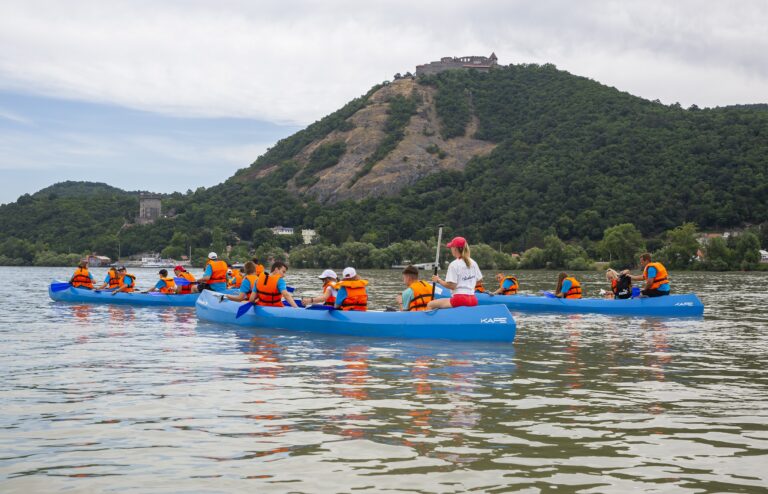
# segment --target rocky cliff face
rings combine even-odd
[[[322,139],[310,143],[293,158],[302,167],[307,165],[313,152],[321,146],[340,141],[345,143],[345,152],[336,165],[316,173],[317,181],[310,186],[301,188],[293,179],[288,184],[289,190],[313,196],[322,202],[335,202],[346,199],[357,200],[373,196],[395,195],[403,188],[430,174],[446,170],[462,170],[472,157],[489,153],[496,145],[472,138],[478,125],[474,117],[468,126],[465,136],[444,140],[440,134],[440,125],[434,103],[435,88],[420,85],[410,78],[397,80],[375,92],[369,99],[367,105],[347,119],[350,130],[335,130]],[[376,163],[368,173],[353,183],[353,179],[386,136],[385,127],[388,118],[389,100],[396,95],[414,99],[418,102],[416,112],[410,119],[404,130],[404,137],[388,155]],[[278,164],[261,169],[258,176],[264,176],[274,170]]]

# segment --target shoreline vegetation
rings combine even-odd
[[[693,223],[687,223],[666,232],[658,239],[644,239],[633,224],[627,223],[606,228],[600,241],[563,242],[553,231],[534,242],[536,244],[519,254],[506,253],[485,243],[471,244],[472,256],[483,270],[564,269],[574,271],[600,270],[610,267],[619,269],[636,267],[639,254],[646,251],[652,252],[654,258],[672,270],[732,271],[768,271],[768,264],[761,263],[760,248],[761,228],[752,228],[727,236],[702,237]],[[264,261],[271,259],[286,260],[293,268],[318,268],[353,266],[363,269],[386,269],[399,264],[426,262],[433,258],[435,241],[406,240],[382,246],[375,245],[368,237],[358,241],[351,239],[338,245],[324,242],[308,245],[302,244],[300,235],[275,235],[268,229],[263,229],[255,242],[241,242],[234,246],[225,245],[221,236],[215,236],[211,245],[193,250],[193,266],[202,266],[208,251],[221,252],[220,258],[236,263],[242,263],[255,256]],[[90,253],[57,253],[42,245],[11,237],[0,243],[0,266],[73,266]],[[181,257],[186,248],[176,242],[162,250],[163,257]],[[447,249],[443,249],[441,258],[446,259]]]

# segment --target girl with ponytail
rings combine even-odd
[[[476,306],[478,302],[475,293],[475,287],[478,281],[482,280],[482,275],[476,262],[470,256],[470,246],[463,237],[456,237],[445,246],[450,248],[455,260],[451,262],[448,268],[445,281],[435,274],[431,280],[448,288],[452,291],[451,299],[435,299],[429,302],[428,309],[449,308],[463,306]]]

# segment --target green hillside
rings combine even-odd
[[[150,225],[125,229],[119,237],[123,254],[169,247],[177,253],[190,245],[202,251],[214,246],[234,245],[242,251],[270,239],[266,227],[281,225],[316,229],[327,243],[363,240],[379,247],[405,240],[431,240],[437,223],[449,225],[451,232],[515,252],[542,245],[549,234],[592,251],[607,227],[632,222],[645,238],[654,239],[666,231],[689,222],[704,230],[729,230],[768,222],[768,105],[747,105],[711,109],[687,108],[648,101],[546,65],[516,65],[484,73],[472,71],[451,71],[420,79],[418,83],[435,91],[434,108],[439,118],[442,139],[457,139],[476,127],[473,137],[497,145],[489,154],[469,160],[464,169],[427,174],[393,196],[321,204],[285,185],[296,176],[303,183],[313,183],[315,174],[332,172],[347,148],[341,143],[318,147],[306,165],[297,156],[327,136],[350,129],[352,117],[367,106],[382,85],[275,146],[225,183],[187,195],[175,194],[164,198],[163,210],[174,209],[177,216]],[[90,188],[88,206],[64,192],[73,186],[21,198],[17,203],[0,207],[0,234],[22,240],[47,244],[53,251],[70,252],[91,249],[114,254],[117,229],[137,212],[136,197],[112,192],[101,184],[98,192]],[[0,255],[16,257],[0,244]],[[317,164],[320,154],[331,152],[330,157]],[[282,241],[288,249],[297,239]],[[370,161],[360,166],[376,167]]]

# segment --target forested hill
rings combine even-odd
[[[567,241],[589,242],[600,238],[607,227],[632,222],[648,238],[689,221],[706,230],[732,229],[768,221],[768,106],[746,105],[712,109],[687,108],[645,100],[547,65],[514,65],[483,73],[472,71],[451,71],[419,79],[405,78],[377,86],[332,114],[279,142],[250,166],[222,184],[187,195],[175,194],[164,199],[164,210],[175,209],[176,215],[151,226],[127,228],[120,236],[124,253],[191,245],[202,250],[217,244],[248,246],[262,242],[264,228],[279,225],[316,229],[327,242],[362,240],[379,245],[406,239],[429,240],[434,234],[434,225],[442,223],[472,239],[518,251],[539,244],[550,232]],[[91,222],[67,221],[60,235],[47,236],[51,250],[86,245],[107,234],[116,246],[113,224],[119,227],[127,211],[113,206],[102,211],[113,223],[97,230]],[[49,217],[27,215],[26,207],[42,208],[38,195],[0,208],[2,223],[11,209],[20,219],[1,233],[36,242],[56,215],[56,205],[48,209]],[[81,243],[60,241],[64,238],[81,238]]]

